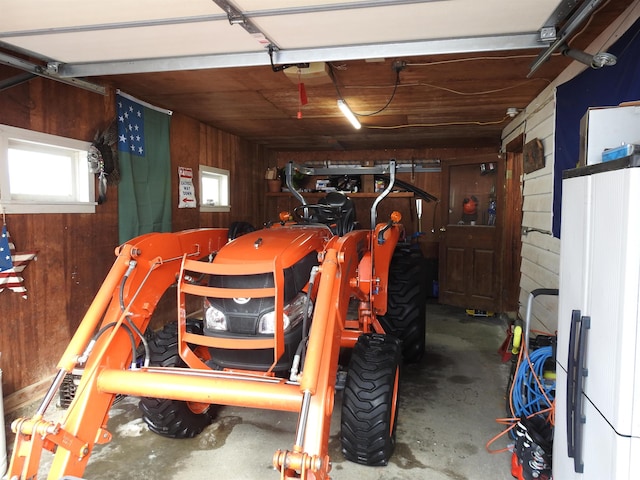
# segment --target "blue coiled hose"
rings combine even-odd
[[[546,362],[552,355],[552,346],[544,346],[534,350],[529,354],[530,364],[524,357],[520,364],[513,381],[512,400],[515,417],[524,418],[549,408],[554,399],[555,387],[555,381],[551,381],[544,379],[544,367]],[[541,392],[540,384],[544,390]]]

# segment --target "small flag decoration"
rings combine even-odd
[[[37,251],[15,252],[15,246],[12,242],[9,234],[5,225],[3,225],[0,240],[0,292],[9,289],[14,292],[20,293],[24,300],[28,298],[23,276],[22,273],[30,261],[36,258]]]

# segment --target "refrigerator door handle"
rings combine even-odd
[[[586,341],[587,331],[590,327],[590,316],[583,316],[580,321],[580,331],[578,340],[578,344],[576,374],[576,380],[574,396],[575,400],[574,407],[574,445],[575,449],[574,464],[574,471],[577,473],[584,473],[584,465],[582,456],[583,430],[586,418],[583,412],[583,404],[582,393],[584,389],[584,379],[589,374],[585,366],[585,358],[586,350],[585,345]]]
[[[568,350],[567,373],[566,406],[566,420],[567,442],[568,457],[573,458],[575,454],[575,425],[576,379],[576,332],[580,326],[581,310],[573,310],[571,314],[571,318]]]

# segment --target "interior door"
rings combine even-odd
[[[501,292],[501,222],[503,206],[504,165],[494,156],[475,161],[451,162],[442,166],[442,192],[443,212],[440,230],[439,281],[439,299],[441,303],[483,311],[500,312],[502,307]]]

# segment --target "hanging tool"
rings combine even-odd
[[[422,217],[422,200],[423,199],[420,198],[416,199],[416,209],[418,220],[418,233],[422,233],[422,225],[421,221]]]

